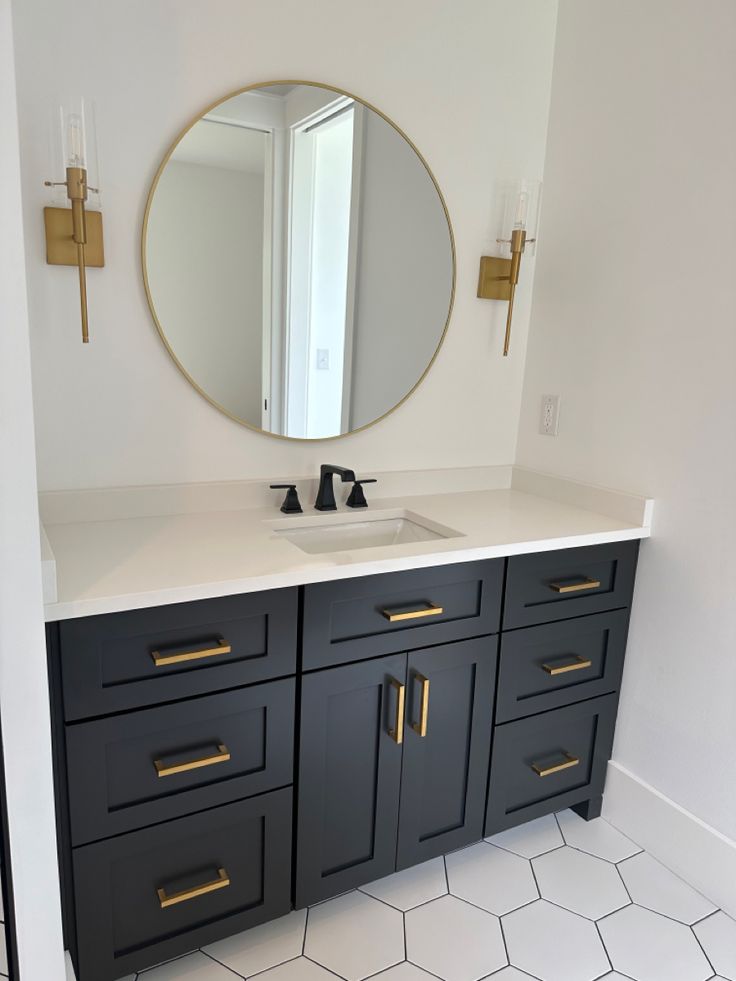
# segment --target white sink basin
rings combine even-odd
[[[351,515],[339,514],[315,518],[305,517],[272,523],[276,535],[286,539],[305,553],[318,554],[381,547],[461,537],[460,533],[407,511],[381,511],[371,514],[366,514],[357,519]]]

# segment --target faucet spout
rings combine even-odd
[[[333,486],[333,475],[340,476],[342,482],[354,482],[356,478],[353,470],[333,465],[323,464],[320,468],[320,482],[317,496],[314,507],[319,511],[336,511],[336,505]]]

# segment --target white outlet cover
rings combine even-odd
[[[541,407],[539,431],[541,435],[558,436],[559,424],[560,395],[551,394],[543,394],[541,401]]]

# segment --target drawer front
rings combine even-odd
[[[487,560],[305,586],[303,666],[307,670],[498,632],[503,575],[503,560]]]
[[[619,688],[622,674],[629,618],[629,610],[618,610],[611,612],[512,631],[502,635],[497,701],[496,722],[502,723],[614,691]]]
[[[517,556],[509,559],[508,566],[503,625],[504,630],[600,612],[629,606],[631,602],[639,543],[633,541]]]
[[[74,868],[78,933],[79,981],[111,981],[280,915],[290,909],[291,789],[284,789],[74,850]]]
[[[167,820],[293,783],[294,679],[282,680],[66,727],[67,759],[72,845],[77,845]]]
[[[64,621],[60,625],[61,664],[65,718],[69,721],[121,711],[289,675],[296,670],[297,589],[285,589]]]
[[[606,768],[612,747],[617,700],[617,696],[613,694],[495,727],[486,817],[485,835],[489,835],[534,818],[602,794]]]

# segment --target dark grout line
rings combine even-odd
[[[304,954],[305,959],[326,971],[333,976],[337,978],[341,981],[348,981],[332,969],[327,967],[310,957]],[[374,977],[375,975],[370,976]]]
[[[232,973],[234,977],[241,979],[241,981],[244,981],[245,976],[240,974],[236,972],[231,968],[227,965],[221,962],[201,948],[197,951],[202,954],[209,959],[220,966]]]
[[[610,967],[609,973],[614,970],[612,960],[608,950],[597,922],[595,922],[595,926],[597,934],[601,943],[605,955]],[[600,976],[605,978],[605,974]]]

